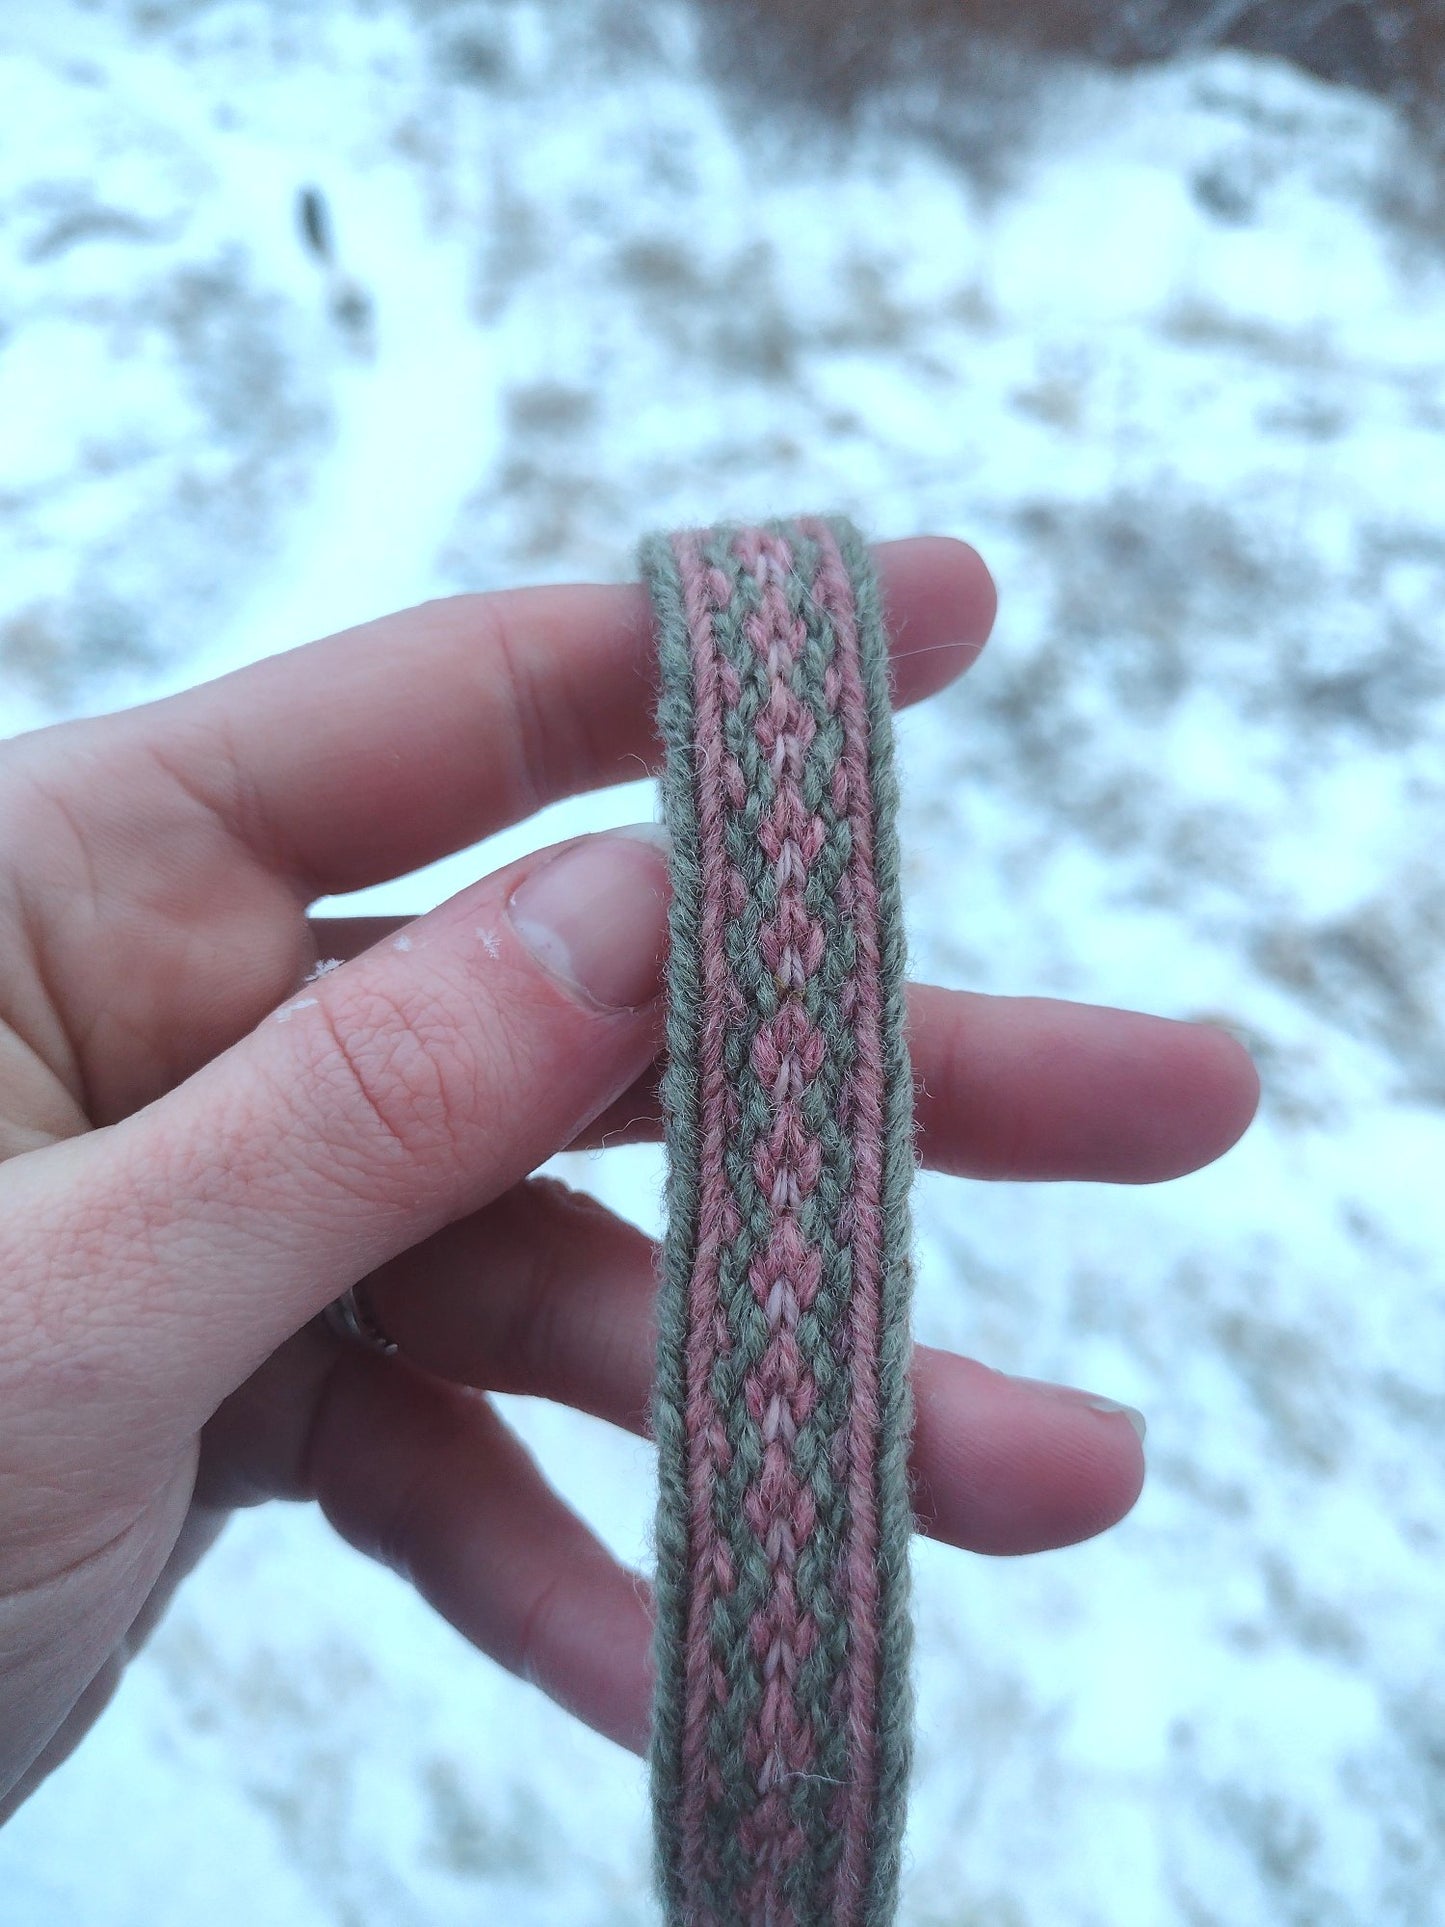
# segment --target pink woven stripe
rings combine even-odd
[[[799,1603],[795,1580],[797,1553],[815,1527],[815,1504],[793,1458],[797,1432],[816,1404],[816,1382],[798,1344],[798,1319],[810,1307],[821,1282],[822,1256],[803,1234],[797,1212],[817,1187],[822,1150],[806,1124],[800,1100],[825,1055],[825,1041],[809,1019],[800,993],[823,959],[827,933],[807,912],[804,887],[824,830],[802,797],[803,762],[816,725],[793,691],[792,672],[807,641],[805,625],[788,607],[785,586],[794,558],[783,540],[751,530],[737,539],[733,551],[763,588],[759,608],[744,625],[747,638],[767,671],[769,695],[755,720],[754,735],[774,777],[774,794],[757,834],[777,884],[775,913],[759,926],[759,952],[780,994],[776,1015],[757,1032],[751,1060],[773,1106],[770,1129],[754,1155],[754,1176],[773,1213],[768,1244],[750,1266],[749,1285],[768,1322],[768,1346],[744,1385],[748,1412],[764,1441],[762,1471],[745,1498],[745,1516],[769,1559],[769,1593],[750,1630],[764,1685],[762,1705],[744,1749],[758,1789],[758,1803],[739,1828],[740,1841],[757,1862],[746,1903],[749,1918],[775,1917],[779,1927],[791,1927],[792,1911],[777,1908],[787,1868],[808,1853],[808,1843],[789,1806],[789,1784],[815,1766],[816,1734],[796,1703],[797,1670],[816,1643],[816,1625]]]
[[[835,627],[844,749],[837,777],[836,807],[846,811],[852,835],[848,906],[858,947],[858,967],[850,989],[856,1001],[850,1013],[856,1051],[845,1126],[855,1150],[852,1239],[853,1279],[849,1321],[851,1404],[848,1446],[848,1477],[851,1523],[847,1579],[851,1638],[846,1678],[851,1775],[834,1808],[843,1846],[836,1869],[831,1917],[839,1927],[857,1927],[865,1902],[876,1772],[875,1756],[879,1651],[879,1539],[875,1473],[881,1417],[878,1404],[878,1360],[881,1331],[883,1118],[886,1090],[880,981],[879,910],[874,875],[873,802],[868,758],[869,718],[862,677],[852,584],[832,532],[824,522],[800,524],[820,547],[820,564],[814,592],[827,609]]]

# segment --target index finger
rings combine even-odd
[[[654,644],[650,603],[641,585],[543,587],[451,598],[392,615],[268,659],[104,723],[128,731],[257,854],[319,895],[349,891],[414,870],[568,795],[645,775],[656,765]],[[952,681],[977,656],[993,622],[997,593],[981,557],[962,541],[925,537],[881,545],[875,552],[892,643],[897,701],[915,701]]]

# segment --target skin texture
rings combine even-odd
[[[103,1707],[125,1664],[234,1506],[276,1498],[315,1500],[346,1539],[395,1567],[478,1646],[624,1745],[645,1746],[650,1664],[646,1592],[549,1488],[482,1393],[524,1390],[642,1428],[650,1369],[652,1249],[598,1205],[528,1175],[559,1147],[654,1134],[667,859],[657,846],[605,836],[526,858],[413,922],[309,917],[315,898],[407,872],[561,797],[655,768],[651,619],[642,589],[579,586],[449,600],[387,618],[125,714],[41,730],[0,746],[0,1729],[0,1813],[14,1807],[71,1749]],[[915,987],[909,1001],[925,1163],[961,1175],[1155,1182],[1215,1159],[1248,1125],[1259,1090],[1249,1058],[1224,1032],[1124,1012]],[[1125,1515],[1142,1488],[1143,1451],[1127,1416],[923,1347],[916,1354],[915,1506],[921,1529],[974,1552],[1018,1554],[1088,1539]],[[967,670],[991,629],[997,599],[984,562],[965,544],[925,538],[879,549],[900,701],[922,699]],[[550,866],[605,938],[608,1002],[577,988],[566,952],[529,949],[528,891]],[[403,1356],[380,1359],[313,1322],[329,1299],[360,1282]],[[345,961],[308,984],[319,957]]]

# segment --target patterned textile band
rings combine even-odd
[[[652,1765],[658,1880],[673,1927],[876,1927],[894,1917],[911,1735],[908,1586],[908,1193],[913,1173],[912,1084],[903,1033],[903,956],[886,645],[874,573],[859,533],[843,520],[803,520],[647,539],[640,556],[659,622],[665,817],[674,842],[668,1057],[663,1086],[669,1168],[654,1425],[659,1450],[657,1679]]]

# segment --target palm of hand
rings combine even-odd
[[[58,790],[25,755],[8,766],[3,813],[17,862],[6,880],[0,941],[7,995],[0,1041],[0,1154],[8,1159],[112,1123],[157,1099],[252,1028],[304,973],[311,937],[298,892],[236,841],[219,818],[140,743],[98,752]],[[193,1497],[201,1440],[193,1428],[161,1424],[89,1440],[60,1492],[37,1463],[29,1487],[5,1496],[3,1519],[13,1546],[17,1528],[34,1543],[30,1560],[6,1562],[0,1616],[23,1640],[29,1621],[43,1626],[63,1589],[67,1630],[82,1673],[100,1651],[103,1657],[61,1726],[11,1795],[12,1805],[83,1736],[178,1583],[218,1532],[225,1513]],[[62,1357],[56,1392],[71,1410],[88,1388],[67,1385]],[[46,1364],[44,1350],[28,1348],[15,1362],[30,1371]],[[122,1370],[144,1374],[147,1360],[134,1354],[114,1361]]]
[[[655,954],[661,941],[661,856],[616,842],[596,917],[625,884],[639,996],[598,1007],[520,948],[507,906],[538,860],[476,885],[399,939],[396,921],[309,919],[314,898],[410,869],[562,794],[628,776],[650,748],[647,608],[638,591],[572,589],[438,605],[319,644],[149,709],[20,738],[0,767],[10,869],[0,881],[0,1320],[0,1652],[0,1813],[73,1747],[230,1506],[274,1496],[317,1499],[347,1538],[397,1565],[478,1644],[627,1745],[644,1742],[649,1628],[637,1585],[554,1495],[476,1388],[535,1391],[640,1430],[646,1424],[652,1250],[631,1226],[526,1174],[562,1145],[654,1128]],[[1217,1156],[1247,1123],[1257,1088],[1245,1056],[1221,1034],[1126,1014],[919,989],[910,1008],[928,1162],[969,1175],[1161,1178]],[[1128,1511],[1143,1473],[1134,1431],[1085,1403],[922,1347],[915,1473],[920,1525],[963,1547],[1013,1553],[1089,1537]],[[902,695],[928,694],[971,661],[992,620],[992,584],[971,550],[923,541],[880,556],[910,650],[897,661]],[[336,1292],[363,1279],[405,1353],[393,1362],[341,1345],[312,1319]],[[303,1000],[297,994],[319,955],[350,960]],[[508,1114],[498,1095],[519,1085],[537,1096]]]

